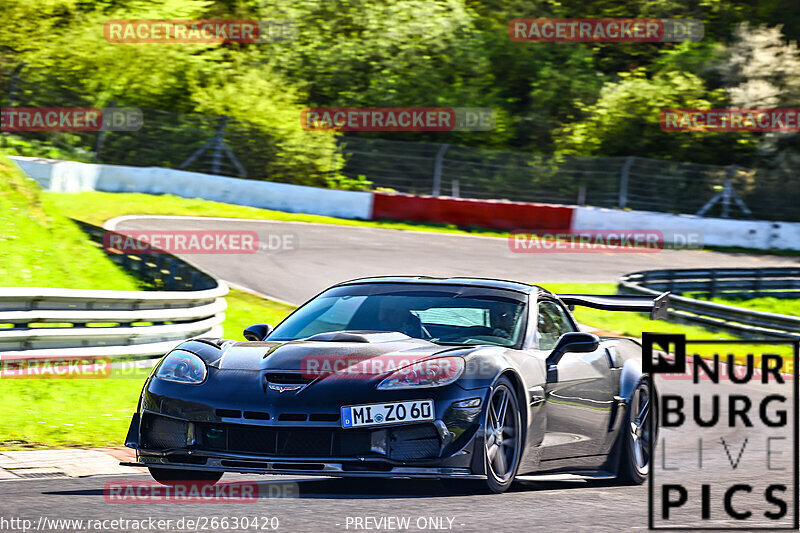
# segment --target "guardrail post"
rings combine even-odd
[[[717,271],[712,269],[710,276],[710,282],[709,287],[710,297],[713,298],[716,296],[717,284]]]

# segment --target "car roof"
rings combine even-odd
[[[361,284],[388,283],[397,283],[464,286],[481,287],[510,290],[524,294],[539,293],[551,294],[550,291],[539,286],[515,281],[484,278],[462,277],[454,277],[444,278],[424,276],[378,276],[376,277],[370,277],[354,279],[337,284],[336,286],[341,286]]]

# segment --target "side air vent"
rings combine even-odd
[[[278,421],[292,421],[297,422],[302,421],[306,421],[308,417],[306,414],[300,413],[284,413],[278,416]]]
[[[335,422],[339,421],[340,417],[338,413],[333,414],[323,413],[312,413],[309,417],[309,421],[314,422]]]
[[[262,420],[270,420],[270,414],[265,412],[261,412],[245,411],[244,416],[245,419]]]

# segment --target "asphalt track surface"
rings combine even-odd
[[[323,533],[328,531],[432,531],[438,517],[446,531],[633,531],[647,529],[647,486],[618,486],[614,481],[519,483],[503,496],[454,492],[435,480],[371,480],[366,482],[342,479],[225,475],[223,483],[257,480],[263,496],[250,503],[110,504],[104,492],[106,482],[150,480],[149,475],[97,476],[83,479],[25,479],[0,482],[0,519],[31,519],[33,529],[42,518],[87,520],[138,519],[171,519],[170,528],[140,529],[129,525],[126,531],[212,531],[210,518],[277,517],[279,524],[277,531]],[[268,251],[230,257],[230,255],[194,255],[189,259],[224,279],[296,304],[334,282],[365,275],[426,274],[427,275],[491,276],[529,281],[614,281],[621,273],[650,268],[797,265],[796,258],[751,257],[710,252],[661,252],[657,254],[511,254],[505,240],[292,223],[135,219],[119,224],[118,229],[254,229],[262,239],[269,233],[293,233],[298,239],[299,248],[277,253]],[[697,437],[701,434],[688,428],[663,429],[662,436],[670,439],[663,455],[656,455],[656,471],[662,479],[691,481],[701,478],[714,486],[711,520],[702,525],[715,527],[742,527],[728,519],[722,510],[718,488],[746,480],[761,491],[765,485],[786,477],[786,471],[768,471],[765,465],[764,430],[746,428],[704,429],[704,471],[699,473],[688,465],[697,465]],[[708,384],[690,387],[685,380],[658,380],[660,393],[679,393],[691,404],[691,395],[701,391],[711,394]],[[735,391],[752,396],[754,406],[767,390],[755,385],[719,385],[723,391]],[[388,517],[408,517],[409,528],[377,529],[375,520]],[[735,470],[718,439],[725,438],[735,461],[745,437],[750,439]],[[177,519],[186,518],[202,521],[191,528],[178,529]],[[0,531],[21,531],[20,523],[0,522]],[[789,449],[773,466],[789,466],[793,455]],[[790,502],[798,499],[791,486],[784,496]],[[697,508],[698,492],[693,493],[687,506]],[[261,528],[264,519],[259,518],[258,526],[238,531],[270,530]],[[659,460],[665,468],[680,468],[679,471],[660,471]],[[736,500],[742,506],[750,505],[750,498]],[[73,524],[69,531],[87,531]],[[792,437],[789,427],[782,434]]]
[[[289,303],[300,304],[333,284],[358,277],[388,275],[463,276],[498,278],[545,285],[549,282],[616,282],[620,275],[641,270],[669,268],[754,268],[774,266],[799,266],[800,258],[703,251],[671,250],[643,253],[516,253],[511,251],[507,239],[453,234],[382,229],[358,226],[223,219],[148,216],[116,219],[116,230],[149,230],[252,231],[258,233],[261,249],[253,254],[193,254],[185,256],[196,264],[223,279]],[[269,248],[277,242],[288,242],[291,246]]]

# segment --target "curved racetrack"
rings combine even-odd
[[[411,517],[411,531],[416,531],[419,518],[444,517],[443,524],[455,531],[621,531],[647,529],[647,486],[618,486],[611,482],[521,483],[505,495],[478,495],[451,493],[436,481],[378,481],[359,483],[349,480],[285,478],[228,475],[222,480],[258,479],[267,487],[289,482],[286,498],[263,498],[253,504],[119,505],[105,503],[103,487],[110,477],[0,481],[0,515],[37,519],[42,515],[64,518],[140,518],[175,519],[186,517],[278,516],[280,523],[279,531],[299,532],[356,531],[347,517]],[[223,279],[297,305],[334,282],[362,276],[393,274],[417,274],[439,276],[487,276],[539,283],[569,281],[613,282],[622,273],[654,268],[725,267],[756,267],[798,265],[798,259],[709,252],[667,251],[643,254],[513,254],[503,239],[314,224],[152,217],[118,220],[117,230],[148,229],[254,230],[267,243],[271,234],[293,234],[298,248],[279,252],[264,250],[248,255],[191,255],[189,259]],[[671,465],[696,461],[693,437],[671,451]],[[741,466],[755,483],[768,480],[761,455],[758,462],[743,460]],[[662,382],[662,391],[680,391],[682,381]],[[724,436],[738,449],[737,431],[727,431]],[[717,451],[708,463],[724,466],[724,458]],[[146,475],[131,475],[128,480],[150,480]],[[713,521],[707,525],[726,526],[728,522]]]

